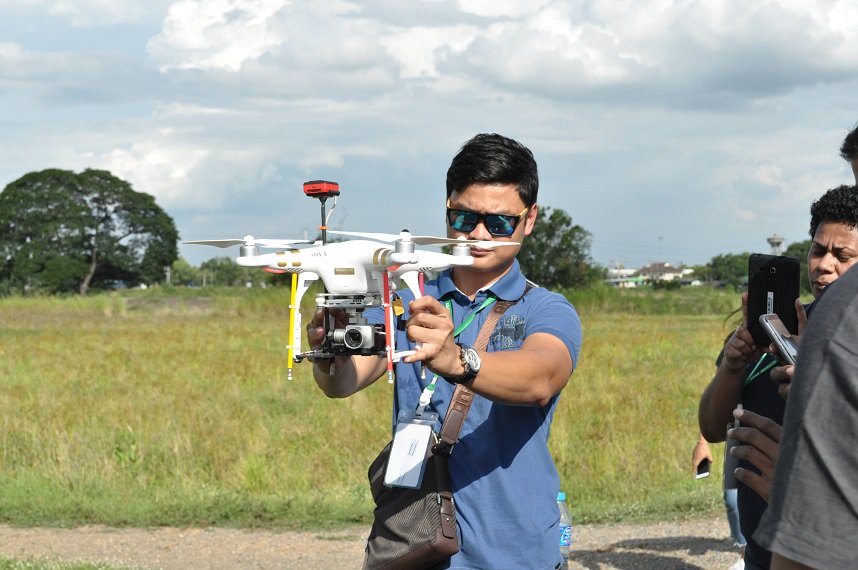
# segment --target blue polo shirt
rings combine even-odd
[[[495,403],[476,395],[448,464],[457,508],[461,550],[443,568],[494,569],[553,569],[559,562],[559,513],[556,503],[559,477],[547,446],[550,428],[559,394],[543,407],[512,406]],[[576,367],[582,339],[580,320],[573,306],[561,295],[536,287],[502,315],[490,338],[487,351],[518,350],[526,337],[535,333],[550,333],[565,344]],[[509,272],[472,301],[455,287],[449,270],[425,285],[424,294],[452,304],[453,322],[457,326],[491,294],[502,300],[514,301],[524,294],[526,281],[516,260]],[[400,410],[416,408],[422,391],[433,375],[427,369],[426,380],[421,380],[417,364],[397,363],[394,401],[394,419]],[[454,387],[439,378],[429,409],[444,419]],[[473,345],[489,312],[489,308],[478,313],[473,321],[461,334],[458,341],[466,345]],[[413,348],[404,331],[397,331],[396,350]],[[366,311],[367,319],[373,323],[384,322],[382,309]],[[407,308],[403,320],[408,318],[407,305],[414,297],[409,290],[400,292]]]

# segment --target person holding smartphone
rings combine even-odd
[[[858,272],[851,271],[823,296],[802,342],[803,357],[798,361],[792,393],[787,404],[782,439],[783,444],[775,474],[770,507],[764,515],[757,533],[758,540],[774,552],[772,568],[790,570],[809,568],[855,569],[855,539],[858,535],[858,513],[855,508],[855,499],[858,494],[858,450],[853,436],[858,432],[858,404],[854,395],[858,392],[858,354],[855,349],[858,344]]]
[[[779,427],[783,422],[785,400],[779,393],[778,379],[785,384],[793,372],[766,351],[767,347],[755,344],[748,327],[747,294],[742,294],[743,321],[726,343],[719,358],[717,371],[701,397],[698,414],[701,432],[709,442],[725,441],[725,426],[734,421],[733,410],[740,404],[751,414],[767,419]],[[858,261],[858,193],[854,186],[841,186],[827,192],[811,205],[810,233],[812,242],[807,259],[812,296],[816,299],[833,283]],[[736,475],[738,482],[738,505],[742,532],[746,538],[745,567],[751,570],[770,567],[771,553],[754,541],[753,534],[765,509],[779,446],[779,430],[755,430],[752,435],[755,441],[744,449],[736,448],[732,451],[740,460]],[[806,307],[797,304],[800,333],[811,311],[812,304]],[[739,429],[737,436],[750,436],[749,432]]]

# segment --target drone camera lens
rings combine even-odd
[[[351,349],[355,349],[360,348],[363,344],[363,332],[359,329],[355,328],[346,330],[344,337],[343,342],[345,346]]]

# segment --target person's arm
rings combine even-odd
[[[347,397],[370,385],[382,375],[386,368],[386,359],[375,356],[338,356],[332,360],[328,359],[316,359],[313,364],[313,376],[318,386],[329,398],[342,398]],[[307,327],[308,342],[312,348],[318,348],[323,342],[325,333],[323,325],[324,311],[320,309],[316,311]],[[345,314],[341,311],[330,311],[338,327],[345,327]],[[334,374],[330,374],[332,363]]]
[[[730,451],[732,456],[749,462],[760,470],[760,475],[749,469],[740,468],[736,469],[736,478],[759,494],[768,503],[780,449],[780,442],[782,430],[781,426],[774,421],[768,418],[744,409],[734,411],[734,416],[742,422],[742,427],[730,429],[727,437],[743,444],[732,447]]]
[[[481,368],[476,378],[467,384],[472,391],[495,402],[513,405],[544,406],[565,386],[575,366],[565,342],[548,333],[533,333],[526,338],[518,350],[491,352],[480,352]],[[409,340],[419,343],[420,348],[415,354],[402,359],[408,363],[422,361],[434,373],[446,378],[460,377],[465,372],[460,357],[461,350],[455,343],[453,335],[454,327],[448,311],[435,298],[423,297],[411,302],[411,316],[406,325]]]
[[[742,295],[742,305],[743,321],[724,346],[723,357],[713,378],[703,393],[699,404],[698,415],[700,431],[708,442],[720,442],[725,440],[727,425],[733,419],[732,412],[741,399],[748,364],[756,360],[762,354],[760,347],[756,346],[747,325],[747,293]]]

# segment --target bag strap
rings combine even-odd
[[[432,452],[436,454],[450,455],[455,444],[458,440],[460,432],[474,397],[474,393],[462,384],[457,384],[452,397],[439,434],[440,441],[433,445]],[[497,301],[482,326],[474,346],[476,350],[485,351],[488,345],[488,341],[494,330],[496,324],[504,312],[523,298],[531,288],[536,286],[527,280],[524,293],[518,299],[511,301]]]

